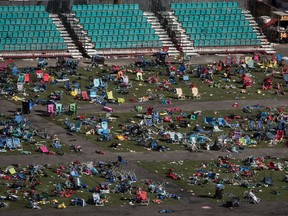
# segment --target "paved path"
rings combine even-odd
[[[127,168],[135,170],[138,179],[144,179],[148,176],[155,181],[164,181],[161,177],[152,174],[137,165],[137,161],[165,161],[189,159],[192,160],[206,160],[215,159],[220,155],[227,155],[227,152],[207,151],[193,153],[186,151],[177,151],[160,153],[156,152],[118,153],[113,153],[106,150],[104,155],[97,155],[94,150],[103,150],[95,144],[78,135],[69,136],[65,129],[56,125],[41,117],[41,113],[45,111],[47,107],[36,106],[28,117],[38,129],[43,129],[48,128],[56,132],[62,142],[69,145],[74,144],[81,144],[83,150],[83,154],[68,154],[63,156],[45,155],[28,155],[14,156],[1,155],[1,165],[8,165],[12,163],[25,164],[38,163],[36,164],[59,163],[65,163],[76,160],[85,161],[106,160],[115,161],[119,154],[129,161]],[[209,200],[191,196],[188,192],[182,192],[177,185],[171,183],[166,185],[167,191],[180,195],[182,199],[178,205],[166,206],[167,208],[176,210],[178,215],[189,215],[193,213],[197,215],[215,215],[215,211],[222,215],[238,215],[242,214],[257,215],[266,215],[263,210],[270,214],[278,206],[282,206],[281,210],[278,215],[284,215],[288,210],[288,205],[283,206],[282,202],[276,202],[268,205],[260,204],[259,208],[255,208],[250,205],[245,205],[245,207],[233,211],[218,207],[218,203],[210,202]],[[105,213],[105,215],[114,215],[118,213],[130,215],[145,215],[143,214],[155,215],[158,210],[165,207],[161,205],[161,208],[156,206],[147,208],[143,211],[138,207],[131,207],[121,208],[113,207],[96,209],[92,207],[67,209],[60,213],[74,215],[84,213],[88,215],[92,215],[94,210],[98,213]],[[213,101],[207,102],[197,101],[180,101],[172,107],[179,107],[185,111],[200,110],[230,110],[232,105],[236,101]],[[243,158],[250,155],[257,156],[269,155],[280,157],[287,157],[287,151],[281,148],[268,148],[264,149],[250,149],[237,154],[232,154],[232,157],[239,158]],[[288,99],[281,100],[261,100],[237,101],[240,107],[247,105],[261,105],[275,107],[284,106],[288,104]],[[17,109],[17,105],[9,101],[0,99],[0,112],[9,115]],[[86,113],[102,112],[102,107],[91,104],[81,105],[81,112]],[[126,112],[133,109],[134,104],[113,105],[115,112]],[[39,215],[50,215],[57,212],[53,209],[40,211]],[[156,108],[164,108],[159,104],[146,103],[142,105],[145,108],[152,105]],[[212,208],[208,210],[202,209],[201,205],[208,205]],[[32,211],[21,211],[21,215],[30,214]],[[11,211],[11,215],[20,213],[18,211]],[[38,215],[39,212],[33,212],[33,215]]]

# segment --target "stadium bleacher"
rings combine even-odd
[[[143,14],[143,11],[139,9],[139,4],[98,4],[96,5],[73,5],[71,11],[75,13],[75,17],[79,19],[79,22],[87,32],[89,37],[91,37],[91,41],[95,44],[95,49],[119,49],[142,48],[147,48],[162,47],[163,45],[158,36],[155,32],[151,25]]]
[[[0,6],[0,51],[34,51],[57,50],[66,50],[68,45],[64,42],[64,38],[60,36],[60,32],[56,28],[55,24],[53,23],[51,18],[49,17],[49,13],[45,11],[45,6],[41,5],[42,6]]]
[[[171,7],[186,33],[193,42],[195,47],[239,46],[261,46],[261,41],[257,38],[257,34],[253,30],[242,11],[237,2],[194,2],[190,3],[171,3]]]

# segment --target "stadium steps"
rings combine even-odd
[[[79,19],[78,19],[74,17],[76,15],[73,13],[69,13],[71,14],[63,14],[67,19],[70,25],[73,29],[83,47],[86,51],[87,54],[90,58],[96,52],[95,47],[91,42],[90,36],[89,38],[88,35],[87,31],[84,30],[83,26],[79,23]]]
[[[175,31],[176,35],[176,39],[180,45],[183,51],[186,56],[197,56],[198,54],[195,49],[192,42],[185,32],[178,20],[174,15],[174,13],[170,11],[162,11],[161,14],[163,18],[167,19],[168,23],[168,25],[171,29],[171,30]]]
[[[250,25],[253,29],[254,33],[255,31],[257,35],[257,38],[261,41],[261,45],[260,50],[267,53],[268,54],[275,54],[276,52],[272,45],[271,44],[268,40],[266,36],[260,32],[260,29],[257,23],[249,10],[243,10],[242,12],[245,16],[246,20],[248,20],[250,24]]]
[[[151,25],[155,32],[159,37],[163,44],[163,47],[169,47],[169,55],[172,56],[177,56],[179,55],[179,51],[177,50],[176,49],[170,38],[168,36],[164,29],[162,27],[159,21],[153,12],[144,12],[143,15],[146,16],[147,20]]]
[[[79,51],[76,47],[76,46],[62,23],[62,22],[58,15],[56,14],[49,14],[50,17],[55,25],[57,29],[60,33],[60,37],[61,35],[64,39],[64,41],[68,46],[68,52],[71,53],[71,56],[76,59],[81,59],[82,57],[81,53]]]

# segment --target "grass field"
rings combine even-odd
[[[254,142],[250,144],[241,143],[242,147],[247,148],[255,148],[269,147],[273,148],[284,147],[284,140],[276,145],[270,146],[269,144],[269,140],[257,140],[253,138],[255,133],[262,131],[266,126],[264,122],[263,128],[255,129],[251,128],[249,124],[249,119],[254,119],[263,112],[268,112],[277,114],[278,110],[267,110],[265,107],[260,109],[253,109],[250,113],[246,113],[239,109],[227,111],[204,111],[199,114],[197,119],[193,120],[190,117],[191,113],[178,112],[174,112],[172,116],[173,123],[165,122],[158,124],[148,133],[151,138],[150,140],[156,140],[159,145],[163,145],[167,147],[172,151],[179,150],[183,150],[187,149],[187,145],[181,143],[175,144],[170,143],[165,140],[161,134],[161,131],[175,131],[184,134],[184,136],[191,133],[195,133],[194,128],[196,125],[200,125],[205,131],[211,131],[211,142],[214,143],[222,134],[227,136],[235,131],[241,131],[241,137],[249,136]],[[147,151],[148,147],[139,144],[140,136],[128,135],[126,128],[138,124],[144,119],[139,117],[139,113],[133,112],[129,113],[120,113],[116,115],[112,115],[117,120],[107,123],[111,131],[112,138],[109,142],[101,140],[99,135],[86,135],[86,132],[100,123],[100,119],[107,119],[105,114],[90,114],[85,115],[85,119],[91,119],[92,115],[96,119],[91,126],[91,122],[87,125],[82,126],[80,131],[76,133],[93,142],[98,146],[100,146],[108,150],[115,151],[134,151],[138,152]],[[213,126],[204,123],[204,117],[213,117],[213,119],[229,117],[231,118],[230,124],[241,123],[241,128],[219,127],[223,131],[217,132],[213,132]],[[73,123],[86,121],[84,120],[77,120],[72,116],[64,115],[60,117],[47,117],[47,119],[54,122],[60,126],[68,129],[68,127],[64,125],[64,120],[70,119],[68,120]],[[180,121],[175,120],[178,116],[182,116],[182,120],[187,121],[191,127],[181,127]],[[115,148],[111,148],[112,143],[121,143],[121,146]],[[126,138],[124,141],[117,137],[122,136],[123,134]],[[230,117],[235,115],[241,118],[239,119],[234,119]],[[159,110],[159,113],[165,113],[165,110]],[[171,125],[176,124],[176,131]],[[288,111],[284,108],[284,114]]]
[[[219,167],[218,161],[183,161],[161,162],[154,161],[152,162],[142,162],[141,166],[153,173],[155,173],[172,181],[184,189],[192,192],[197,196],[213,199],[216,183],[221,183],[225,185],[224,194],[224,200],[229,200],[232,195],[242,198],[244,197],[244,192],[252,189],[259,198],[266,201],[287,200],[288,190],[288,185],[283,179],[287,170],[287,160],[285,164],[284,159],[265,159],[264,163],[267,164],[272,161],[275,163],[279,162],[283,164],[285,169],[279,171],[268,169],[260,170],[244,165],[242,161],[238,160],[231,160],[230,163],[239,167],[247,167],[252,176],[244,176],[244,172],[237,172],[240,174],[236,176],[236,172],[230,172],[229,169]],[[211,171],[219,174],[217,180],[208,179],[203,175],[197,179],[199,179],[195,185],[189,184],[189,178],[194,174],[201,171],[203,173]],[[180,180],[173,180],[167,177],[167,173],[170,168],[178,175],[180,176]],[[266,177],[272,177],[273,185],[269,186],[264,184],[262,180]],[[245,183],[250,186],[241,186]]]
[[[36,196],[41,208],[56,208],[58,204],[53,203],[53,200],[57,200],[59,204],[63,203],[67,206],[70,206],[71,200],[76,197],[83,199],[87,202],[92,196],[93,191],[98,190],[99,185],[104,183],[109,185],[109,193],[102,194],[101,196],[105,201],[105,206],[121,206],[128,205],[130,199],[136,199],[136,188],[140,187],[143,190],[147,191],[148,187],[146,183],[140,179],[135,182],[128,183],[124,177],[120,182],[120,176],[131,171],[123,167],[113,168],[113,176],[115,176],[116,180],[115,182],[108,182],[106,178],[104,178],[105,172],[110,169],[107,167],[99,168],[97,164],[94,165],[99,172],[99,174],[90,175],[79,172],[79,176],[77,177],[81,183],[81,188],[75,188],[76,180],[69,176],[69,167],[71,168],[71,164],[59,164],[47,165],[43,167],[39,166],[37,174],[31,175],[32,167],[28,166],[14,166],[16,173],[24,173],[26,178],[23,180],[16,178],[16,174],[4,174],[4,176],[12,177],[10,181],[3,178],[0,179],[0,195],[5,196],[11,194],[18,196],[18,201],[7,201],[9,206],[8,208],[2,208],[0,210],[17,209],[27,207],[30,196],[31,197]],[[129,184],[131,188],[129,193],[117,193],[115,189],[121,184]],[[153,200],[157,198],[155,193],[148,193],[148,199],[150,199],[150,205],[154,205]],[[162,199],[162,203],[171,204],[178,202],[171,198]],[[61,191],[65,191],[66,196],[60,194],[59,189],[56,193],[56,187],[58,184],[62,184]],[[21,185],[20,189],[12,185]],[[77,166],[82,168],[82,163]],[[71,193],[68,191],[72,189]],[[6,168],[2,168],[4,171]]]
[[[213,75],[213,80],[199,79],[196,74],[196,66],[191,66],[186,69],[186,74],[190,77],[190,81],[182,81],[181,76],[175,75],[176,84],[164,85],[163,84],[164,79],[169,81],[165,68],[152,68],[144,69],[143,74],[143,80],[147,80],[150,76],[159,75],[159,82],[155,83],[150,83],[136,80],[136,71],[137,68],[128,66],[122,70],[126,69],[132,72],[127,72],[128,77],[132,87],[128,89],[130,94],[119,94],[116,90],[120,82],[114,81],[110,81],[108,84],[108,89],[105,91],[113,91],[114,98],[124,98],[126,102],[130,101],[132,98],[137,100],[147,95],[147,90],[150,89],[155,94],[159,94],[168,99],[177,100],[177,97],[173,90],[176,88],[182,88],[183,92],[187,99],[192,98],[192,96],[190,88],[191,84],[196,85],[199,89],[202,101],[217,100],[253,99],[274,98],[281,98],[286,97],[281,94],[274,95],[276,89],[262,90],[262,83],[264,78],[266,75],[261,68],[255,68],[251,73],[252,79],[254,83],[251,88],[245,89],[243,90],[241,82],[242,76],[236,72],[237,66],[232,66],[232,76],[228,79],[224,77],[224,71]],[[64,83],[60,82],[55,84],[48,83],[48,89],[42,92],[32,92],[35,83],[39,83],[35,74],[31,73],[31,78],[32,82],[25,84],[26,94],[25,98],[49,99],[49,96],[54,92],[59,91],[63,92],[62,96],[61,103],[66,104],[77,101],[79,104],[86,103],[85,101],[77,100],[64,88]],[[72,84],[72,88],[74,83],[79,83],[81,91],[89,91],[90,86],[92,85],[91,78],[100,78],[109,75],[115,76],[110,67],[105,67],[101,68],[93,68],[92,71],[87,71],[80,67],[76,75],[70,76],[68,75],[69,80]],[[278,83],[283,86],[282,89],[287,92],[287,88],[280,72],[273,74],[273,84],[275,88]],[[52,73],[52,69],[47,68],[45,72]],[[24,97],[21,92],[18,97]],[[97,95],[101,95],[101,91],[98,91]],[[275,70],[279,72],[281,68]]]

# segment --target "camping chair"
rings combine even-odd
[[[57,116],[58,115],[62,114],[63,112],[63,105],[59,103],[56,103],[55,106]]]
[[[93,88],[96,88],[100,90],[101,88],[101,82],[100,78],[95,78],[93,81]]]
[[[93,193],[92,197],[93,201],[93,204],[95,204],[95,206],[104,206],[104,204],[103,199],[102,201],[99,193]]]
[[[11,150],[15,150],[16,148],[13,143],[13,142],[12,138],[7,138],[6,141],[6,146]]]
[[[194,87],[191,88],[192,96],[194,99],[200,99],[201,97],[199,93],[199,92],[198,88],[194,86]]]
[[[137,189],[136,196],[136,203],[140,203],[140,205],[149,205],[149,199],[147,197],[147,193],[146,191],[138,190]]]
[[[77,114],[78,108],[76,103],[72,103],[70,104],[69,105],[69,110],[70,114]]]
[[[25,74],[21,73],[22,74],[19,74],[18,78],[18,82],[24,83],[25,81]]]
[[[248,191],[244,192],[245,197],[250,201],[248,202],[255,204],[259,204],[260,202],[260,198],[256,197],[256,196],[252,191],[246,192]]]
[[[134,109],[135,111],[139,113],[142,112],[143,108],[143,107],[138,105],[137,107],[135,104]]]
[[[88,101],[89,99],[89,95],[88,97],[87,91],[83,91],[82,94],[82,98],[84,101]]]
[[[286,87],[288,87],[288,68],[282,68],[282,72],[283,78],[286,84]]]
[[[18,150],[23,150],[21,142],[19,138],[13,137],[12,140],[14,148]]]
[[[204,119],[204,123],[207,124],[214,126],[216,126],[216,122],[215,122],[213,117],[205,117]]]
[[[177,88],[175,89],[176,93],[176,94],[179,100],[181,100],[185,99],[185,95],[183,95],[183,91],[182,88]]]
[[[50,75],[48,73],[44,73],[46,74],[43,74],[43,81],[45,82],[49,82],[50,78]]]
[[[52,147],[58,149],[60,149],[62,146],[59,139],[53,139]]]
[[[107,93],[106,91],[107,97],[108,102],[110,102],[114,103],[116,100],[113,95],[113,92],[112,91],[108,91]]]
[[[216,122],[217,123],[219,127],[226,127],[224,126],[230,127],[230,124],[223,118],[218,118]]]
[[[39,151],[42,153],[47,153],[48,155],[49,151],[48,149],[47,146],[43,145],[39,147]]]
[[[20,92],[24,90],[24,83],[21,82],[17,82],[17,90]]]
[[[55,108],[55,104],[51,104],[53,103],[47,105],[47,112],[48,116],[55,115],[56,113]]]
[[[118,158],[117,162],[118,166],[126,165],[126,167],[128,163],[126,159],[125,161],[122,156],[118,156]]]
[[[41,70],[36,70],[36,73],[37,79],[43,79],[43,71]]]
[[[71,202],[71,205],[74,206],[82,206],[83,207],[87,205],[84,199],[79,198],[75,197],[74,197]]]
[[[77,122],[75,125],[75,131],[78,132],[80,131],[82,126],[82,122]]]
[[[94,100],[97,96],[97,91],[95,89],[91,89],[89,95],[91,100]]]

